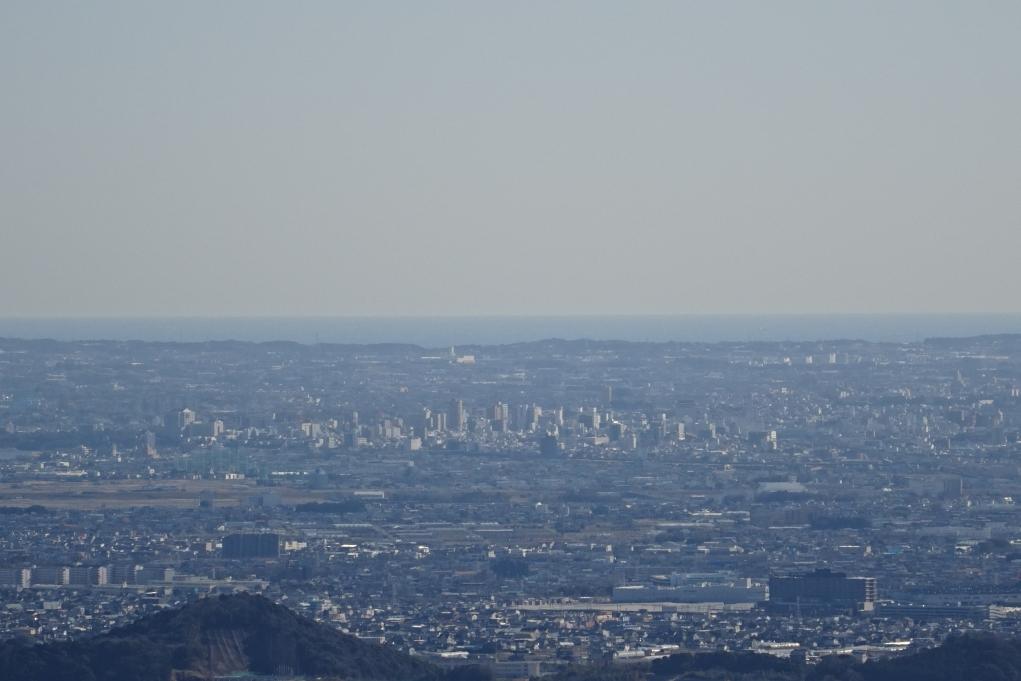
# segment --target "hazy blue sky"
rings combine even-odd
[[[722,2],[179,2],[6,2],[0,15],[0,315],[237,315],[636,312],[1021,312],[1021,2]]]

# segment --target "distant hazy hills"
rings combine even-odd
[[[481,681],[491,678],[487,670],[468,666],[449,672],[385,646],[369,644],[302,617],[259,596],[237,595],[205,599],[177,610],[163,612],[102,635],[78,641],[36,645],[20,641],[0,642],[0,681],[200,681],[241,672],[362,681]],[[647,664],[567,668],[552,681],[692,681],[709,679],[739,681],[1021,681],[1021,642],[987,635],[952,637],[941,647],[877,663],[858,664],[849,658],[829,658],[813,667],[769,656],[744,653],[679,654]]]
[[[11,641],[0,644],[0,678],[4,681],[197,681],[237,672],[307,676],[313,678],[394,681],[445,681],[446,674],[437,667],[387,647],[371,644],[294,614],[288,609],[259,596],[238,595],[204,599],[177,610],[162,612],[99,636],[79,641],[34,645]],[[458,681],[471,681],[474,669],[458,673]]]

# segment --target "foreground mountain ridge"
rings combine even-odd
[[[201,681],[234,674],[295,676],[321,680],[382,681],[488,681],[490,672],[476,665],[446,670],[386,646],[368,643],[301,616],[260,596],[240,594],[202,599],[178,609],[163,611],[93,638],[37,645],[16,640],[0,642],[0,681]],[[704,680],[763,681],[1021,681],[1021,641],[981,633],[952,637],[938,647],[883,661],[860,663],[849,657],[830,657],[815,666],[755,653],[682,653],[648,663],[564,668],[552,681],[699,681]]]
[[[0,679],[12,681],[196,681],[239,672],[304,676],[326,679],[440,681],[445,675],[439,668],[393,649],[363,641],[307,619],[260,596],[238,595],[205,598],[181,608],[161,612],[89,639],[30,646],[13,640],[0,644]]]

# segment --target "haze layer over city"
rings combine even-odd
[[[532,681],[996,681],[1021,678],[1021,307],[1018,301],[1021,6],[1016,3],[368,2],[10,2],[0,13],[0,681]]]

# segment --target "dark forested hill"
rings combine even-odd
[[[370,644],[299,616],[259,596],[237,595],[204,599],[183,608],[162,612],[102,635],[78,641],[35,645],[19,641],[0,642],[0,678],[4,681],[197,681],[238,672],[305,676],[311,678],[362,681],[481,681],[489,679],[488,672],[469,666],[449,672],[384,646]],[[554,681],[648,681],[723,679],[747,681],[1021,681],[1021,641],[986,635],[968,635],[949,638],[941,647],[879,662],[859,664],[848,658],[829,658],[814,666],[748,653],[679,654],[645,665],[574,667],[562,671]]]
[[[806,665],[765,655],[745,653],[680,654],[654,661],[651,665],[634,665],[569,669],[558,675],[558,681],[778,681],[1021,681],[1021,641],[993,636],[972,634],[949,638],[942,646],[887,660],[860,664],[847,657],[826,658],[817,665]]]
[[[1021,641],[988,635],[964,635],[950,638],[941,646],[914,654],[865,665],[855,665],[851,671],[861,676],[847,675],[847,679],[861,678],[865,681],[1004,681],[1021,679]]]
[[[436,667],[392,649],[367,643],[302,617],[259,596],[237,595],[204,599],[180,609],[163,612],[102,635],[81,641],[34,645],[11,641],[0,644],[0,680],[9,681],[189,681],[242,671],[264,674],[294,674],[320,678],[393,681],[443,681],[444,673]]]

